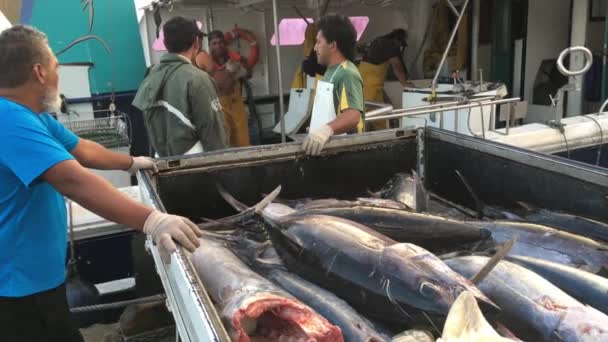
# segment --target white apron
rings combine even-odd
[[[334,86],[331,82],[338,71],[341,69],[344,62],[339,66],[331,77],[329,82],[319,80],[316,87],[316,91],[309,130],[311,132],[320,127],[336,119],[336,110],[334,104],[334,99],[333,92]]]
[[[177,109],[167,102],[162,100],[157,102],[158,105],[165,107],[168,111],[174,115],[187,126],[196,131],[195,127],[190,120]],[[188,155],[205,152],[202,144],[199,139],[190,149],[183,153],[183,155]],[[155,157],[158,158],[158,154],[155,154]]]

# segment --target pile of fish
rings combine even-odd
[[[602,222],[521,204],[517,211],[483,205],[464,179],[465,184],[478,203],[476,211],[461,207],[427,191],[414,173],[396,175],[377,193],[355,199],[313,199],[287,200],[279,198],[280,186],[254,207],[242,204],[218,184],[218,192],[239,214],[216,221],[209,221],[199,225],[206,230],[199,249],[192,255],[193,265],[205,285],[234,341],[432,341],[438,338],[442,341],[608,341],[608,279],[604,277],[608,262],[608,226]]]

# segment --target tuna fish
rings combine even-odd
[[[216,305],[233,341],[248,342],[259,338],[269,340],[323,341],[330,342],[343,340],[340,329],[330,323],[316,312],[250,269],[235,255],[219,243],[207,238],[201,238],[201,245],[192,255],[192,261],[195,269]]]
[[[591,306],[601,311],[608,315],[608,279],[585,271],[556,263],[539,259],[517,256],[510,256],[509,260],[535,272],[581,302]]]
[[[289,270],[314,283],[337,294],[356,309],[364,311],[370,316],[382,321],[401,324],[415,321],[417,314],[435,314],[444,317],[459,293],[466,290],[471,291],[481,302],[484,308],[491,310],[498,310],[496,306],[481,293],[471,282],[452,271],[437,257],[421,247],[407,243],[399,243],[361,224],[337,217],[324,215],[289,215],[273,219],[261,212],[270,227],[269,234],[280,257]],[[222,195],[230,203],[239,202],[223,191]],[[242,210],[244,205],[238,203],[235,208]]]
[[[472,283],[452,272],[444,263],[431,253],[413,244],[397,243],[357,223],[336,217],[319,215],[311,215],[284,219],[272,223],[271,235],[279,254],[289,269],[305,278],[334,292],[339,294],[353,306],[381,320],[397,322],[403,322],[411,319],[413,314],[420,311],[440,315],[446,315],[457,295],[464,290],[470,290],[488,307],[493,305]]]
[[[525,268],[503,260],[496,267],[478,286],[487,295],[501,307],[503,316],[511,330],[522,333],[528,329],[535,333],[536,337],[529,337],[530,340],[573,341],[608,341],[608,316],[593,308],[577,301],[551,283],[535,273]],[[481,269],[487,262],[488,257],[470,256],[445,260],[449,267],[466,277],[470,277]]]
[[[326,215],[344,218],[359,223],[399,242],[413,243],[425,248],[431,249],[477,242],[488,239],[492,234],[486,229],[472,226],[467,223],[438,216],[422,213],[391,209],[363,206],[352,206],[353,207],[330,208],[321,208],[299,211],[296,215],[300,216],[309,215]]]
[[[313,200],[304,204],[297,205],[293,208],[299,211],[322,208],[337,208],[359,206],[363,206],[401,210],[410,210],[407,206],[403,204],[390,199],[370,198],[360,197],[353,201],[333,199],[323,199]]]
[[[427,212],[429,205],[429,196],[424,187],[421,180],[414,170],[411,175],[402,173],[398,173],[393,176],[379,193],[380,198],[390,199],[404,204],[416,212]]]
[[[488,229],[492,234],[493,239],[498,243],[503,243],[514,238],[518,239],[510,254],[542,259],[583,269],[596,274],[603,273],[608,266],[608,246],[590,239],[551,228],[545,226],[521,222],[501,221],[490,222],[484,221],[467,223],[477,227]]]
[[[608,242],[608,224],[579,216],[547,210],[548,209],[539,209],[524,203],[519,203],[527,210],[519,214],[525,219],[530,222],[540,224],[558,229],[575,234]]]
[[[258,273],[274,283],[315,310],[333,324],[339,327],[346,342],[383,342],[391,340],[386,333],[380,333],[374,325],[358,313],[347,303],[332,293],[286,270],[272,244],[258,242],[243,238],[239,232],[228,237],[222,237],[230,242],[232,249],[241,259]]]
[[[269,203],[262,211],[265,216],[275,220],[283,216],[290,215],[304,216],[311,215],[326,215],[344,218],[364,225],[396,241],[412,243],[428,249],[432,249],[478,242],[488,239],[491,235],[488,230],[472,226],[467,223],[438,216],[413,212],[394,208],[398,206],[383,206],[382,203],[388,201],[379,199],[358,200],[358,201],[321,200],[311,202],[303,209],[293,209],[283,204]],[[228,194],[223,187],[218,186],[218,190],[221,196],[236,209],[244,213],[253,211]],[[238,214],[234,217],[238,217],[244,214]],[[259,203],[256,207],[260,207]]]

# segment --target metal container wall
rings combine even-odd
[[[215,183],[220,182],[238,199],[250,205],[260,200],[262,195],[282,184],[281,198],[326,197],[351,198],[366,196],[367,190],[378,190],[395,172],[409,172],[414,169],[424,178],[427,186],[434,192],[458,203],[473,207],[471,197],[453,171],[459,170],[485,202],[510,207],[521,201],[554,210],[564,210],[608,222],[607,198],[608,192],[608,170],[552,156],[544,155],[432,128],[418,131],[394,130],[332,139],[323,155],[317,158],[303,157],[300,145],[295,143],[230,150],[185,157],[164,159],[159,164],[161,172],[154,176],[142,172],[138,175],[144,201],[160,210],[186,216],[199,223],[202,218],[219,218],[235,213],[217,194]],[[170,266],[163,264],[153,243],[148,240],[147,245],[153,257],[182,341],[225,341],[228,337],[202,283],[194,271],[190,261],[182,250],[173,254]]]

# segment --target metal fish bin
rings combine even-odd
[[[282,186],[280,197],[289,199],[330,197],[347,199],[365,196],[369,190],[376,191],[395,173],[417,171],[428,189],[458,204],[474,209],[475,203],[454,171],[459,170],[486,203],[510,207],[521,201],[552,210],[566,210],[571,213],[608,222],[608,211],[604,209],[608,201],[608,170],[555,156],[545,155],[433,128],[415,130],[400,129],[333,138],[320,157],[308,157],[303,154],[300,143],[291,143],[234,149],[162,159],[159,163],[160,172],[155,175],[140,171],[138,178],[144,202],[162,211],[185,216],[198,223],[204,218],[217,219],[236,213],[219,195],[215,185],[218,181],[236,198],[251,206],[278,186]],[[180,249],[173,256],[169,266],[163,263],[154,244],[148,239],[147,247],[153,257],[182,341],[229,341],[228,335],[211,301],[185,252]]]

